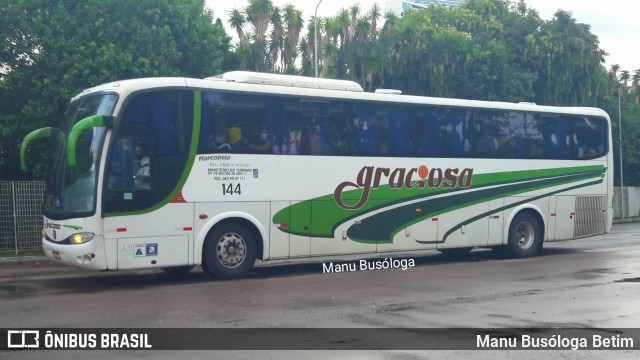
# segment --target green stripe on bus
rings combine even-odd
[[[478,220],[483,217],[521,205],[527,203],[546,197],[558,194],[564,192],[588,186],[600,184],[605,180],[601,178],[601,179],[582,184],[569,187],[547,193],[520,201],[494,209],[490,211],[471,218],[464,221],[458,224],[449,230],[444,234],[442,242],[446,241],[447,237],[460,228],[464,225],[466,225]],[[422,243],[420,240],[416,242]]]
[[[463,193],[422,201],[379,213],[365,219],[359,224],[352,225],[347,232],[347,236],[354,241],[366,243],[392,243],[395,235],[403,229],[431,217],[492,200],[523,193],[577,182],[592,179],[600,174],[585,173],[530,181],[475,191],[468,191]],[[419,213],[415,212],[417,208],[429,210]]]
[[[284,223],[290,224],[287,228],[278,228],[282,231],[291,234],[332,238],[335,228],[349,220],[383,208],[407,202],[449,193],[473,190],[483,187],[505,185],[526,181],[531,181],[573,175],[603,176],[606,171],[605,167],[600,165],[563,168],[542,169],[480,174],[473,176],[471,189],[448,188],[450,189],[436,188],[391,189],[387,184],[377,189],[371,189],[369,200],[363,207],[355,211],[343,209],[336,204],[332,194],[322,196],[294,204],[276,213],[273,218],[273,223],[277,225]],[[359,189],[343,193],[343,199],[349,199],[356,200],[360,198],[363,190]],[[313,216],[312,212],[322,214],[322,216]]]

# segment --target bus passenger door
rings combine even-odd
[[[290,235],[287,231],[286,233],[290,220],[288,207],[292,204],[288,201],[271,201],[271,219],[274,219],[270,223],[269,254],[270,259],[288,258],[290,253]],[[287,214],[283,217],[279,216],[281,215],[275,216],[284,210]]]
[[[548,226],[545,232],[546,236],[546,241],[554,241],[556,234],[556,224],[557,214],[556,212],[557,196],[549,196],[549,203],[547,221]]]
[[[576,211],[575,208],[575,196],[556,196],[556,215],[555,238],[557,240],[563,240],[574,239],[574,227]]]
[[[491,212],[488,217],[488,236],[487,245],[499,245],[503,244],[503,237],[504,215],[504,211],[499,211],[495,212]],[[504,206],[504,198],[489,201],[490,211],[494,211]]]
[[[378,241],[377,250],[379,252],[405,250],[427,250],[436,248],[438,232],[438,216],[430,216],[402,229],[393,236],[392,242],[388,243]],[[417,216],[421,213],[422,209],[417,208],[414,210]]]
[[[438,239],[442,241],[437,247],[439,249],[462,247],[466,247],[483,246],[487,244],[489,229],[489,219],[486,215],[489,211],[489,203],[486,202],[470,206],[454,211],[439,216],[438,224]],[[474,221],[473,218],[482,216]],[[465,222],[473,221],[468,223]],[[480,215],[485,214],[485,216]]]
[[[271,216],[273,220],[271,223],[270,252],[270,259],[293,257],[300,257],[309,256],[310,252],[310,238],[309,233],[311,220],[310,215],[311,205],[307,202],[303,202],[275,201],[271,203]],[[291,210],[295,204],[295,210]]]
[[[315,235],[311,240],[311,255],[331,255],[357,253],[373,253],[377,250],[375,240],[369,238],[370,233],[376,235],[378,228],[374,222],[369,222],[365,219],[375,214],[370,213],[348,220],[342,223],[332,216],[336,211],[335,200],[314,200],[312,203],[312,215],[311,219],[312,229]]]
[[[294,211],[290,211],[289,215],[290,221],[289,225],[293,231],[290,233],[289,240],[290,257],[304,257],[310,255],[311,241],[310,235],[311,231],[311,203],[307,201],[295,204],[299,206]],[[292,206],[295,202],[291,202]]]

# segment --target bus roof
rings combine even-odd
[[[589,116],[603,116],[609,119],[608,115],[601,109],[590,107],[562,107],[539,105],[532,103],[518,103],[474,100],[408,95],[386,92],[371,93],[362,91],[361,87],[352,81],[314,78],[290,75],[267,74],[241,71],[233,71],[218,76],[200,79],[173,77],[145,78],[117,81],[108,83],[87,89],[74,97],[72,101],[84,95],[100,92],[114,92],[123,97],[134,92],[156,88],[181,88],[212,89],[245,92],[321,98],[326,97],[365,101],[414,104],[449,107],[463,107],[477,109],[524,111],[544,113],[559,113]]]

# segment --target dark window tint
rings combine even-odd
[[[199,153],[219,152],[269,154],[308,155],[394,156],[442,157],[586,159],[604,155],[607,151],[607,124],[605,119],[514,111],[505,111],[426,106],[341,100],[267,96],[217,92],[203,93],[202,118]]]
[[[109,164],[107,170],[105,205],[106,211],[113,212],[142,210],[155,205],[166,199],[176,188],[188,161],[193,121],[193,93],[189,91],[162,90],[135,95],[125,105],[115,136],[111,144]]]
[[[237,94],[233,94],[217,92],[204,92],[203,97],[202,120],[199,147],[199,153],[223,152],[232,153],[272,153],[277,150],[275,146],[276,120],[277,111],[275,98]]]

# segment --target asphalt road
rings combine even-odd
[[[184,276],[174,277],[157,270],[117,272],[89,272],[44,261],[22,263],[0,262],[0,327],[5,328],[162,328],[185,327],[189,328],[322,327],[326,328],[361,327],[403,328],[480,327],[494,328],[531,327],[639,328],[640,316],[640,223],[615,224],[611,233],[597,237],[546,244],[542,255],[527,259],[508,259],[488,250],[477,249],[467,258],[449,258],[436,252],[393,254],[396,259],[412,259],[416,266],[406,269],[371,270],[326,274],[323,265],[336,260],[317,259],[303,264],[262,264],[246,279],[231,281],[210,280],[199,268]],[[637,349],[612,352],[598,351],[490,351],[474,352],[472,358],[529,358],[533,359],[576,358],[638,358]],[[470,352],[454,351],[423,352],[417,351],[357,351],[339,352],[316,351],[303,353],[305,358],[373,358],[378,359],[451,358],[469,357]],[[13,351],[0,354],[0,358],[21,359],[48,357],[64,359],[85,358],[88,353],[80,351],[63,352]],[[301,352],[247,352],[225,351],[215,353],[214,358],[300,358]],[[126,358],[176,358],[176,352],[136,351],[102,352],[101,357]],[[203,353],[191,351],[178,355],[185,358],[201,358]],[[358,264],[362,257],[342,258],[342,263]]]

